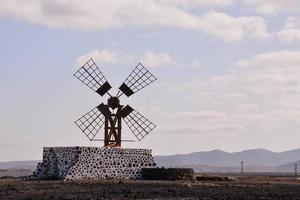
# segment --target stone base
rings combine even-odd
[[[99,147],[81,147],[78,146],[74,147],[43,147],[43,161],[37,165],[37,169],[34,173],[34,179],[72,179],[70,180],[87,178],[92,179],[110,178],[123,179],[121,178],[130,179],[140,179],[142,168],[148,168],[156,166],[151,153],[151,149],[137,149],[121,148]]]

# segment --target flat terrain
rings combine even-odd
[[[198,181],[181,182],[161,181],[151,181],[115,180],[93,180],[71,181],[23,181],[19,179],[4,179],[0,180],[0,199],[23,199],[29,200],[44,199],[48,200],[53,199],[138,199],[204,199],[208,200],[217,199],[293,199],[300,199],[300,181],[290,177],[269,177],[257,176],[255,177],[231,177],[229,181],[215,180],[209,178]]]

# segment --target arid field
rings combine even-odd
[[[31,200],[44,199],[48,200],[53,199],[139,199],[207,199],[205,200],[219,199],[300,199],[300,180],[290,177],[276,177],[258,176],[246,177],[237,177],[217,178],[211,177],[197,178],[197,180],[185,182],[178,181],[150,181],[140,180],[136,181],[132,180],[93,180],[71,181],[26,181],[19,179],[0,179],[0,199],[22,199]]]

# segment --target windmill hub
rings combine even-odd
[[[120,106],[120,101],[118,97],[114,96],[115,97],[110,97],[108,100],[108,106],[113,109],[119,108]]]

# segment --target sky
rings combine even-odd
[[[117,89],[135,66],[140,62],[159,79],[129,98],[122,96],[121,103],[132,107],[158,126],[140,142],[123,143],[123,147],[134,148],[151,148],[154,155],[178,154],[219,149],[231,152],[254,148],[263,148],[275,151],[283,151],[299,147],[300,131],[300,0],[139,0],[90,0],[86,1],[74,0],[1,0],[0,5],[0,139],[0,161],[27,160],[42,159],[42,148],[46,146],[103,146],[102,142],[90,142],[75,125],[74,121],[102,102],[106,103],[108,96],[100,96],[73,77],[73,73],[89,59],[93,58],[113,88],[112,94],[117,93]],[[123,139],[136,139],[123,123]]]

